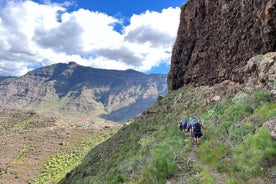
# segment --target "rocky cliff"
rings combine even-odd
[[[226,80],[231,80],[244,83],[244,74],[240,69],[245,66],[250,58],[258,54],[264,54],[272,51],[276,51],[276,0],[219,0],[215,1],[207,0],[190,0],[182,6],[177,38],[174,45],[171,61],[171,68],[168,77],[169,91],[174,90],[187,85],[197,86],[202,85],[211,85]]]

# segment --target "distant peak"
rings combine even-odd
[[[132,69],[128,69],[124,71],[129,72],[138,72]]]
[[[78,65],[76,62],[72,61],[71,61],[67,64],[70,65]]]

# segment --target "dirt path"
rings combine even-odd
[[[192,161],[201,167],[205,170],[209,172],[212,176],[215,182],[215,184],[226,184],[226,182],[225,178],[223,174],[219,173],[214,169],[213,169],[206,165],[200,162],[195,152],[195,151],[197,148],[198,147],[194,147],[190,153],[189,157],[191,160]]]

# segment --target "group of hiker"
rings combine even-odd
[[[203,125],[199,119],[193,118],[189,118],[189,120],[187,119],[184,120],[179,122],[179,127],[181,131],[189,132],[193,137],[195,145],[199,145],[201,137],[202,137],[203,134],[201,130],[206,128],[205,125]]]

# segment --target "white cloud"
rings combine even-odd
[[[142,14],[130,17],[129,25],[123,25],[121,20],[103,13],[80,9],[72,12],[68,11],[67,7],[71,2],[66,2],[63,4],[51,4],[49,0],[46,4],[39,4],[29,0],[23,1],[18,1],[8,0],[5,5],[1,4],[0,8],[0,75],[14,75],[18,76],[22,75],[38,66],[44,66],[56,63],[66,63],[70,61],[74,61],[82,65],[99,68],[114,69],[132,69],[145,72],[162,63],[170,63],[170,57],[173,44],[176,36],[180,12],[180,8],[170,8],[164,9],[160,12],[147,11]],[[115,30],[115,24],[119,24],[124,28],[121,33]]]

